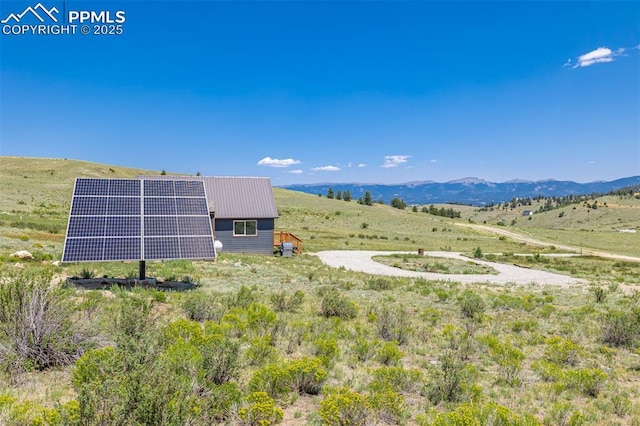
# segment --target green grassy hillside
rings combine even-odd
[[[507,211],[480,212],[474,208],[463,206],[452,206],[462,212],[462,218],[453,220],[407,209],[399,210],[386,205],[363,206],[353,202],[345,202],[274,187],[274,193],[280,216],[276,222],[276,227],[293,233],[304,240],[304,250],[347,249],[424,250],[448,250],[470,252],[478,246],[485,252],[539,252],[541,248],[525,246],[497,236],[455,226],[455,222],[469,222],[493,224],[503,223],[510,229],[553,242],[640,256],[640,234],[619,234],[617,228],[639,226],[640,200],[620,200],[610,197],[599,200],[600,208],[595,210],[583,206],[569,207],[533,215],[530,220],[522,216],[522,209],[537,210],[539,206],[526,206]],[[74,180],[78,177],[133,178],[138,174],[153,174],[158,172],[105,165],[74,160],[7,157],[0,157],[0,231],[5,238],[0,249],[0,254],[27,248],[34,244],[44,245],[54,258],[60,257]]]
[[[462,206],[462,217],[473,222],[497,226],[547,241],[635,256],[640,256],[640,200],[634,197],[602,196],[584,203],[574,204],[543,212],[538,212],[545,202],[533,200],[532,205],[518,206],[514,208],[486,210]],[[637,229],[639,232],[635,234],[620,233],[620,229]],[[534,212],[533,216],[522,216],[526,209]],[[595,203],[597,208],[592,208]]]

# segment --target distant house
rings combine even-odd
[[[212,222],[214,238],[223,244],[223,252],[242,253],[273,254],[275,220],[278,214],[269,177],[234,177],[170,176],[152,176],[157,179],[203,180],[205,188]],[[138,176],[147,178],[150,176]]]
[[[522,216],[532,216],[534,214],[532,210],[524,210],[522,214]]]

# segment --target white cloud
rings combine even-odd
[[[327,171],[331,172],[335,171],[339,171],[342,170],[338,167],[329,165],[329,166],[316,167],[311,169],[311,170],[316,171]]]
[[[364,163],[360,163],[356,166],[359,168],[363,168],[368,166]]]
[[[614,61],[617,56],[626,56],[625,54],[626,48],[617,48],[615,51],[607,47],[600,47],[592,51],[578,57],[577,61],[574,65],[569,58],[563,67],[571,67],[572,69],[590,66],[599,63],[609,63]]]
[[[299,164],[302,163],[298,160],[289,158],[287,159],[277,159],[269,157],[265,157],[258,162],[257,165],[264,166],[284,168],[284,167],[288,167],[295,164]]]
[[[303,170],[299,169],[295,169],[288,171],[285,173],[296,174],[302,174],[303,172]]]
[[[384,164],[380,166],[383,168],[393,168],[398,166],[403,163],[406,163],[411,156],[409,155],[390,155],[384,157]]]
[[[587,162],[590,164],[596,164],[596,161],[590,160],[592,161]]]
[[[436,159],[432,159],[431,161],[430,159],[430,163],[437,163],[437,160]]]

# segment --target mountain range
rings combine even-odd
[[[366,190],[370,192],[373,200],[389,203],[395,196],[410,204],[455,203],[459,204],[478,205],[495,204],[511,200],[515,197],[557,196],[599,194],[607,193],[613,190],[635,185],[640,185],[640,176],[633,176],[609,181],[597,181],[586,183],[552,180],[530,181],[517,179],[501,183],[491,182],[476,178],[465,178],[442,183],[431,181],[421,181],[398,184],[336,183],[297,184],[283,185],[286,189],[325,196],[330,187],[335,193],[349,191],[354,201],[365,195]]]

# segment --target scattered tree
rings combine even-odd
[[[406,204],[403,200],[398,197],[394,197],[391,201],[391,206],[395,208],[403,210],[406,208]]]

